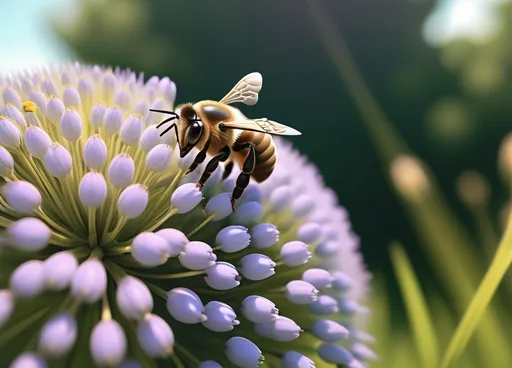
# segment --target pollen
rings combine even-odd
[[[24,112],[31,112],[35,113],[37,111],[37,107],[35,103],[32,101],[25,101],[27,102],[23,102],[23,104],[22,104]]]

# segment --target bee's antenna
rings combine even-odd
[[[153,109],[149,109],[149,111],[154,112],[162,113],[165,114],[172,115],[171,117],[165,120],[158,124],[156,128],[158,129],[159,128],[164,124],[175,119],[176,119],[180,118],[178,114],[172,111]],[[161,137],[173,128],[175,129],[176,138],[179,145],[179,140],[177,127],[176,123],[173,123],[173,124],[163,131],[160,135]]]

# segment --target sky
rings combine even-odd
[[[56,37],[46,22],[46,16],[57,13],[61,16],[65,16],[70,9],[73,0],[1,0],[0,5],[0,11],[2,18],[3,32],[0,32],[0,47],[2,54],[0,61],[0,72],[4,73],[69,59],[73,57],[65,44]],[[438,0],[438,4],[434,12],[426,21],[422,31],[426,42],[431,45],[437,46],[458,37],[470,38],[476,41],[484,40],[492,35],[497,28],[495,4],[509,0]]]
[[[51,63],[66,59],[70,56],[70,52],[64,43],[55,36],[46,21],[46,16],[69,4],[69,0],[1,0],[0,5],[0,12],[2,16],[3,30],[0,34],[0,47],[2,54],[0,61],[0,72],[4,73],[32,67],[36,67],[45,63]]]

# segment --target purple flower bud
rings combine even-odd
[[[10,243],[17,249],[25,251],[37,251],[46,247],[51,237],[51,231],[45,223],[39,219],[27,217],[19,220],[9,225],[6,232]]]
[[[96,259],[89,259],[82,263],[77,269],[71,282],[71,293],[77,301],[91,304],[97,302],[102,296],[105,293],[107,285],[107,277],[105,269],[102,263]]]
[[[43,281],[47,289],[53,291],[59,291],[63,290],[69,286],[78,267],[78,261],[72,253],[64,251],[62,252],[55,253],[44,261],[42,275]]]
[[[31,352],[24,352],[17,357],[11,364],[8,368],[47,368],[48,366],[42,357],[35,353]]]
[[[302,265],[306,263],[311,259],[312,255],[307,244],[299,241],[293,241],[285,244],[281,247],[280,254],[281,258],[286,265],[290,267],[298,266]]]
[[[0,290],[0,329],[8,321],[12,314],[12,312],[14,308],[14,297],[11,291],[7,290]]]
[[[31,214],[40,206],[42,199],[41,195],[35,186],[28,182],[24,181],[12,181],[5,184],[2,188],[1,193],[7,203],[16,211],[23,214]]]
[[[190,324],[194,324],[204,322],[207,318],[204,313],[204,307],[198,295],[189,289],[185,288],[174,288],[168,292],[167,301],[167,308],[172,317],[183,323]]]
[[[93,329],[90,338],[90,349],[93,360],[98,365],[105,366],[103,365],[115,366],[121,363],[125,356],[127,345],[125,333],[119,323],[114,320],[105,320],[99,322]]]
[[[282,356],[281,360],[281,364],[283,368],[315,368],[314,362],[306,356],[295,351],[289,351]]]
[[[249,202],[243,203],[238,206],[236,211],[233,215],[233,222],[244,225],[251,225],[260,221],[263,216],[263,208],[260,203],[253,201]]]
[[[299,280],[295,280],[288,283],[285,288],[285,294],[287,299],[291,302],[297,304],[309,304],[317,300],[319,291],[312,285],[304,281]]]
[[[275,225],[268,223],[264,223],[257,225],[251,229],[250,234],[251,232],[252,241],[251,245],[256,248],[263,249],[267,248],[275,244],[279,241],[279,237],[280,233]]]
[[[334,321],[321,319],[314,322],[311,328],[312,334],[321,340],[327,342],[337,342],[344,339],[348,338],[349,334],[349,330],[340,324]]]
[[[153,267],[164,264],[169,257],[169,247],[167,242],[162,237],[150,232],[143,232],[135,237],[132,243],[132,256],[141,264],[149,267]]]
[[[222,251],[228,253],[234,253],[246,248],[250,244],[250,240],[251,236],[247,232],[248,229],[242,226],[233,225],[224,228],[217,234],[215,244],[219,246]]]
[[[44,286],[42,276],[43,266],[43,262],[38,260],[31,260],[23,263],[15,269],[10,278],[10,289],[16,296],[26,298],[32,298],[42,293]]]
[[[302,280],[312,284],[315,288],[319,289],[330,288],[332,284],[335,279],[331,274],[331,273],[326,270],[319,268],[312,268],[305,271],[302,276]]]
[[[318,315],[326,315],[336,313],[339,311],[338,302],[332,297],[328,295],[320,295],[317,300],[310,304],[308,306],[311,312]]]
[[[260,296],[253,295],[245,298],[242,303],[241,308],[243,316],[254,323],[266,323],[270,322],[275,319],[278,315],[278,310],[273,302],[265,298]]]
[[[320,225],[313,222],[303,224],[298,230],[297,235],[298,239],[303,242],[309,244],[314,243],[320,240],[322,235],[322,229]]]
[[[138,279],[132,276],[124,276],[119,282],[116,292],[116,301],[119,309],[126,318],[134,320],[142,320],[144,316],[152,311],[153,307],[153,299],[151,293],[145,283]]]
[[[180,253],[179,258],[180,263],[185,267],[191,270],[201,270],[206,269],[214,265],[217,258],[212,249],[209,245],[204,242],[194,241],[186,244],[182,252]]]
[[[325,361],[332,364],[347,365],[354,361],[352,354],[344,348],[337,344],[327,343],[323,343],[325,344],[320,345],[317,351],[319,356]]]
[[[77,336],[77,325],[73,316],[68,313],[62,313],[54,316],[46,322],[42,328],[39,338],[39,351],[44,352],[45,355],[55,357],[61,357],[68,353],[75,343]]]
[[[265,279],[275,274],[274,268],[276,264],[272,259],[267,256],[260,254],[249,254],[241,258],[239,268],[243,276],[250,280],[257,281]]]
[[[239,275],[235,267],[227,262],[216,262],[214,265],[206,269],[207,278],[206,276],[205,279],[206,283],[212,288],[218,290],[228,290],[239,286],[241,277]]]
[[[226,354],[231,363],[239,367],[244,368],[255,368],[259,367],[264,358],[263,357],[261,351],[254,343],[247,339],[242,337],[231,337],[226,343]]]
[[[207,328],[212,331],[219,332],[225,332],[233,330],[233,327],[238,325],[241,323],[235,318],[237,318],[236,314],[232,308],[228,305],[224,303],[216,301],[213,301],[208,303],[205,307],[204,312],[208,320],[202,322],[203,326]]]
[[[153,314],[149,314],[140,322],[137,328],[137,335],[139,343],[144,351],[152,358],[163,358],[168,356],[173,353],[174,340],[175,342],[174,335],[170,327],[160,316]]]
[[[230,193],[220,193],[209,200],[206,205],[205,209],[207,216],[213,215],[212,221],[219,221],[229,216],[232,212],[231,198],[232,194]]]
[[[189,212],[197,206],[201,201],[203,197],[201,192],[194,183],[190,183],[179,186],[173,193],[171,197],[171,207],[177,209],[180,214]]]

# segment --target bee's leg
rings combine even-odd
[[[203,163],[206,157],[208,149],[209,149],[209,140],[205,145],[203,149],[199,152],[198,153],[195,158],[194,161],[189,168],[186,173],[186,175],[195,170],[199,164]]]
[[[249,152],[246,157],[246,158],[242,167],[242,171],[237,178],[236,185],[233,191],[232,196],[231,202],[233,211],[235,211],[235,206],[234,208],[235,201],[241,197],[245,189],[248,185],[250,181],[250,177],[253,172],[255,168],[256,162],[256,155],[254,146],[250,143],[245,143],[234,146],[233,149],[235,151],[240,151],[244,149],[249,148]]]
[[[223,180],[227,179],[230,175],[234,166],[234,165],[233,161],[231,161],[227,163],[224,169],[224,174],[223,172],[222,180]]]
[[[206,182],[214,171],[217,169],[219,162],[225,162],[229,158],[231,151],[229,147],[230,146],[226,146],[220,150],[220,154],[213,157],[207,164],[205,170],[202,175],[197,185],[199,187],[203,187]]]

